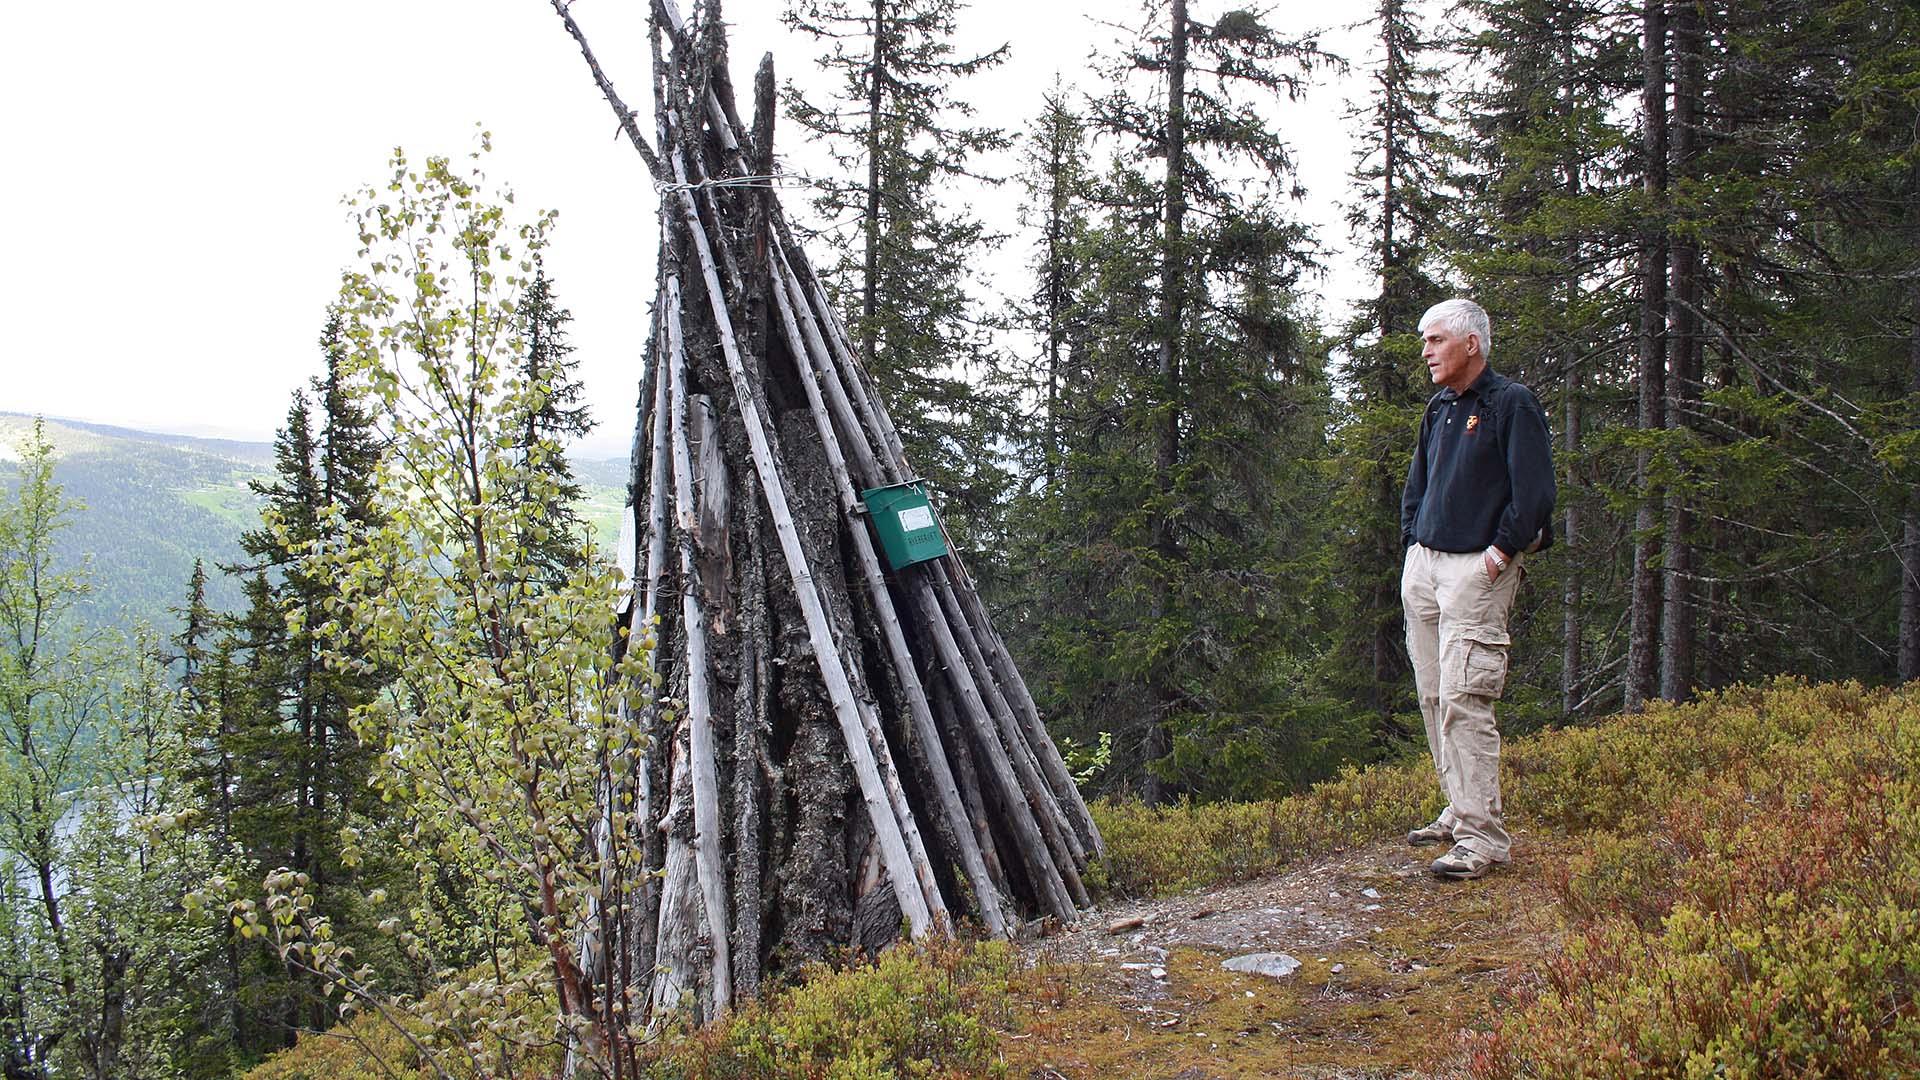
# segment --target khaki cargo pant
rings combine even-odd
[[[1448,806],[1438,819],[1452,830],[1456,842],[1500,863],[1509,860],[1510,838],[1504,826],[1500,790],[1500,739],[1492,704],[1503,692],[1509,661],[1508,618],[1520,580],[1523,555],[1516,555],[1497,579],[1489,582],[1483,553],[1443,553],[1416,543],[1407,550],[1402,582],[1409,654],[1430,751]]]

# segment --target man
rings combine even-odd
[[[1457,879],[1478,878],[1510,857],[1510,839],[1503,824],[1499,770],[1500,740],[1492,705],[1502,694],[1508,667],[1508,617],[1519,583],[1524,555],[1550,545],[1555,483],[1545,414],[1533,392],[1489,368],[1490,328],[1487,312],[1470,300],[1452,299],[1433,306],[1421,319],[1422,355],[1439,390],[1427,403],[1402,500],[1402,539],[1406,550],[1402,586],[1409,651],[1428,743],[1448,806],[1434,822],[1407,834],[1414,846],[1452,842],[1452,849],[1431,864],[1434,874]]]

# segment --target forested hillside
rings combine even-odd
[[[56,451],[55,477],[69,500],[81,508],[57,542],[62,565],[90,567],[92,589],[80,603],[85,623],[127,628],[140,621],[170,634],[179,619],[196,559],[208,567],[207,601],[214,610],[235,611],[244,604],[239,579],[215,570],[246,563],[239,542],[241,532],[257,523],[260,501],[248,484],[268,478],[273,464],[272,444],[147,432],[81,421],[47,420],[45,430]],[[603,546],[617,537],[627,464],[625,459],[580,462],[584,493],[579,512]],[[17,445],[33,424],[32,416],[0,412],[0,484],[17,484]]]
[[[86,621],[102,625],[129,625],[138,620],[163,629],[173,624],[196,558],[210,566],[239,562],[238,534],[257,514],[257,501],[246,485],[271,468],[271,447],[265,444],[155,434],[75,421],[49,420],[44,428],[57,453],[56,474],[69,499],[86,508],[58,540],[58,554],[64,566],[90,565],[94,590],[83,602]],[[0,413],[0,471],[9,487],[18,482],[16,445],[33,425],[31,416]],[[238,607],[242,596],[236,583],[218,576],[209,585],[211,601],[224,608]]]

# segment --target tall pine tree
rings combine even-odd
[[[816,179],[815,210],[842,257],[820,268],[846,318],[861,361],[873,375],[901,434],[909,458],[923,472],[963,546],[992,529],[1006,480],[998,459],[1001,407],[988,390],[995,372],[990,336],[1002,323],[980,304],[976,274],[981,257],[998,242],[954,189],[981,182],[975,159],[1007,145],[1000,130],[968,124],[973,108],[955,93],[961,81],[988,71],[1005,61],[1005,46],[974,56],[956,55],[953,41],[962,4],[957,0],[797,0],[784,17],[790,28],[832,45],[818,62],[833,77],[835,90],[825,103],[810,101],[789,84],[785,98],[791,117],[829,150],[835,174]],[[857,227],[858,244],[840,239]]]
[[[530,541],[538,554],[534,562],[556,582],[585,564],[587,537],[577,508],[585,493],[564,452],[565,445],[590,433],[592,421],[581,399],[584,393],[566,331],[573,315],[559,303],[543,266],[538,266],[517,311],[521,338],[522,383],[535,398],[525,410],[521,440],[530,465],[551,477],[553,486],[539,495],[540,511],[536,518],[543,533]]]
[[[1374,21],[1378,53],[1373,65],[1373,91],[1350,116],[1361,124],[1354,178],[1361,194],[1349,217],[1368,268],[1377,275],[1378,291],[1360,306],[1348,329],[1344,370],[1346,415],[1338,440],[1342,481],[1333,512],[1349,525],[1339,541],[1334,573],[1343,602],[1327,671],[1330,692],[1363,707],[1373,718],[1374,740],[1384,748],[1406,738],[1400,715],[1413,709],[1399,598],[1401,558],[1400,498],[1419,408],[1430,388],[1420,376],[1418,317],[1445,294],[1434,278],[1445,193],[1435,77],[1425,31],[1407,0],[1381,0]]]
[[[281,866],[308,875],[318,911],[370,955],[386,949],[360,911],[358,896],[371,868],[353,866],[346,830],[370,830],[391,814],[368,784],[375,749],[355,734],[350,717],[381,685],[379,672],[337,670],[324,664],[316,631],[331,618],[339,586],[311,568],[313,557],[377,522],[372,503],[380,441],[355,389],[348,385],[340,321],[331,315],[320,339],[324,370],[305,391],[296,391],[276,443],[274,476],[253,486],[263,503],[261,525],[242,534],[247,609],[236,626],[231,654],[245,658],[245,684],[219,716],[221,770],[231,769],[234,806],[228,819],[234,842],[250,865],[249,880]],[[283,976],[278,960],[258,951],[244,960],[240,1004],[249,1055],[289,1044],[297,1030],[326,1026],[325,1003],[317,985]]]
[[[1048,604],[1022,629],[1040,689],[1063,735],[1085,745],[1112,736],[1110,783],[1139,789],[1150,798],[1276,790],[1313,773],[1345,749],[1338,722],[1316,711],[1304,689],[1325,627],[1314,605],[1289,598],[1291,583],[1323,579],[1325,521],[1306,511],[1326,496],[1318,481],[1330,401],[1322,360],[1294,305],[1297,277],[1310,262],[1305,232],[1280,209],[1293,178],[1286,148],[1265,117],[1264,104],[1289,95],[1313,50],[1282,38],[1246,11],[1200,23],[1178,4],[1151,6],[1149,28],[1102,75],[1112,89],[1091,102],[1086,127],[1114,158],[1078,206],[1056,216],[1075,225],[1044,265],[1073,283],[1057,293],[1051,417],[1061,456],[1043,506],[1025,528],[1044,528],[1051,542],[1036,549],[1030,576],[1048,582]]]

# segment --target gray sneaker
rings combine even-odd
[[[1435,860],[1431,865],[1431,871],[1438,876],[1459,880],[1479,878],[1489,872],[1494,865],[1494,860],[1471,849],[1462,844],[1456,844],[1448,853]]]
[[[1429,846],[1453,841],[1454,837],[1452,830],[1436,818],[1434,822],[1409,832],[1406,838],[1408,844],[1415,847]]]

